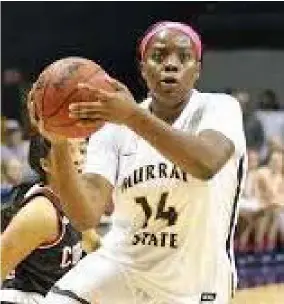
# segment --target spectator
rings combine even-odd
[[[280,137],[276,136],[274,136],[267,139],[266,147],[267,153],[266,151],[266,156],[265,158],[261,163],[262,166],[266,166],[268,164],[270,157],[270,155],[274,152],[272,151],[279,150],[284,150],[284,146],[283,142]]]
[[[260,168],[257,175],[256,182],[256,196],[263,208],[265,216],[259,219],[257,226],[256,243],[258,249],[262,250],[263,241],[266,240],[268,248],[272,249],[276,246],[278,229],[280,221],[279,212],[284,206],[284,174],[283,169],[284,165],[284,153],[283,149],[276,148],[271,152],[267,166]]]
[[[260,156],[258,151],[253,149],[248,149],[247,156],[248,154],[248,169],[246,181],[243,193],[243,198],[249,201],[254,201],[255,199],[255,184],[257,172],[259,164]]]
[[[23,141],[22,136],[22,131],[18,121],[12,119],[8,119],[5,123],[6,138],[4,146],[4,153],[6,152],[11,155],[15,157],[21,161],[26,161],[27,159],[27,147]]]
[[[5,131],[6,118],[5,116],[1,116],[1,145],[5,142],[6,130]]]
[[[237,238],[239,241],[239,245],[237,240],[236,245],[238,249],[242,251],[246,250],[249,242],[252,231],[254,228],[254,218],[255,214],[260,208],[259,204],[256,197],[255,190],[256,179],[257,171],[259,166],[259,162],[260,156],[258,151],[253,149],[248,149],[247,156],[248,154],[248,169],[243,192],[240,198],[240,202],[239,219],[237,229]]]
[[[21,127],[17,120],[9,119],[5,123],[5,143],[1,145],[1,160],[5,162],[12,160],[10,159],[15,159],[22,164],[22,178],[27,179],[33,178],[35,174],[30,167],[28,163],[28,156],[29,142],[24,140],[23,141],[23,136]]]
[[[243,251],[247,249],[252,240],[252,236],[254,235],[253,243],[255,249],[260,251],[266,249],[274,249],[277,244],[279,233],[282,238],[284,237],[283,215],[284,203],[284,152],[283,148],[276,147],[271,152],[269,156],[268,164],[257,169],[254,169],[253,180],[251,180],[251,201],[253,197],[256,209],[241,208],[240,213],[240,222],[243,226],[239,227],[240,235],[239,249]],[[251,174],[249,170],[248,177],[248,181]]]
[[[248,147],[259,151],[263,148],[265,140],[263,127],[261,123],[257,117],[253,107],[250,95],[247,91],[243,90],[233,90],[232,95],[239,101],[243,111],[244,126],[247,143]]]
[[[1,190],[4,189],[8,190],[14,186],[19,184],[22,180],[22,164],[15,158],[11,157],[1,161]]]
[[[284,155],[284,151],[280,148],[276,148],[271,152],[267,166],[260,168],[257,173],[256,182],[256,195],[259,201],[262,206],[277,205],[284,205],[284,177],[283,173]]]
[[[16,68],[10,68],[4,70],[2,74],[2,107],[1,112],[7,117],[16,117],[19,119],[21,116],[22,107],[21,106],[21,88],[24,81],[22,73]]]
[[[269,89],[266,89],[260,93],[258,100],[259,100],[258,104],[258,108],[261,110],[278,110],[280,109],[280,105],[277,99],[276,95],[274,91]]]

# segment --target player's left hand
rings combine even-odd
[[[84,120],[91,121],[101,120],[119,124],[123,124],[128,125],[135,115],[138,108],[138,106],[133,96],[126,86],[116,80],[112,79],[108,82],[113,86],[114,90],[113,92],[109,92],[95,87],[90,84],[86,83],[79,83],[79,90],[86,90],[88,93],[83,95],[86,99],[80,102],[70,104],[69,109],[70,117],[81,119],[84,123]]]

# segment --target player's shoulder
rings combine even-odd
[[[213,93],[209,92],[211,93],[198,92],[201,98],[205,99],[208,104],[220,106],[223,105],[235,107],[240,107],[240,105],[237,99],[229,94],[216,92]]]
[[[239,101],[231,95],[223,93],[199,93],[200,99],[201,101],[202,99],[202,107],[205,111],[211,115],[221,115],[226,117],[229,119],[238,120],[242,118],[242,110]]]
[[[46,229],[50,228],[54,231],[56,231],[57,223],[57,214],[56,210],[54,206],[49,199],[43,196],[37,196],[32,199],[18,211],[14,218],[12,219],[11,224],[15,225],[16,222],[18,227],[24,227],[25,230],[33,231],[37,231],[37,230],[42,228],[42,223],[44,223]]]

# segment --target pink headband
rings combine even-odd
[[[165,29],[166,28],[171,28],[180,31],[189,37],[193,42],[196,48],[198,59],[199,60],[201,59],[202,47],[201,40],[198,34],[188,25],[181,23],[177,22],[165,21],[166,22],[161,22],[159,23],[150,30],[142,40],[139,48],[142,60],[144,58],[146,47],[152,37],[160,31]]]

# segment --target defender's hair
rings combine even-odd
[[[44,159],[48,156],[51,149],[51,144],[48,140],[38,133],[31,137],[30,144],[28,159],[29,163],[31,167],[39,176],[40,181],[44,183],[46,183],[46,174],[41,165],[40,160]]]

